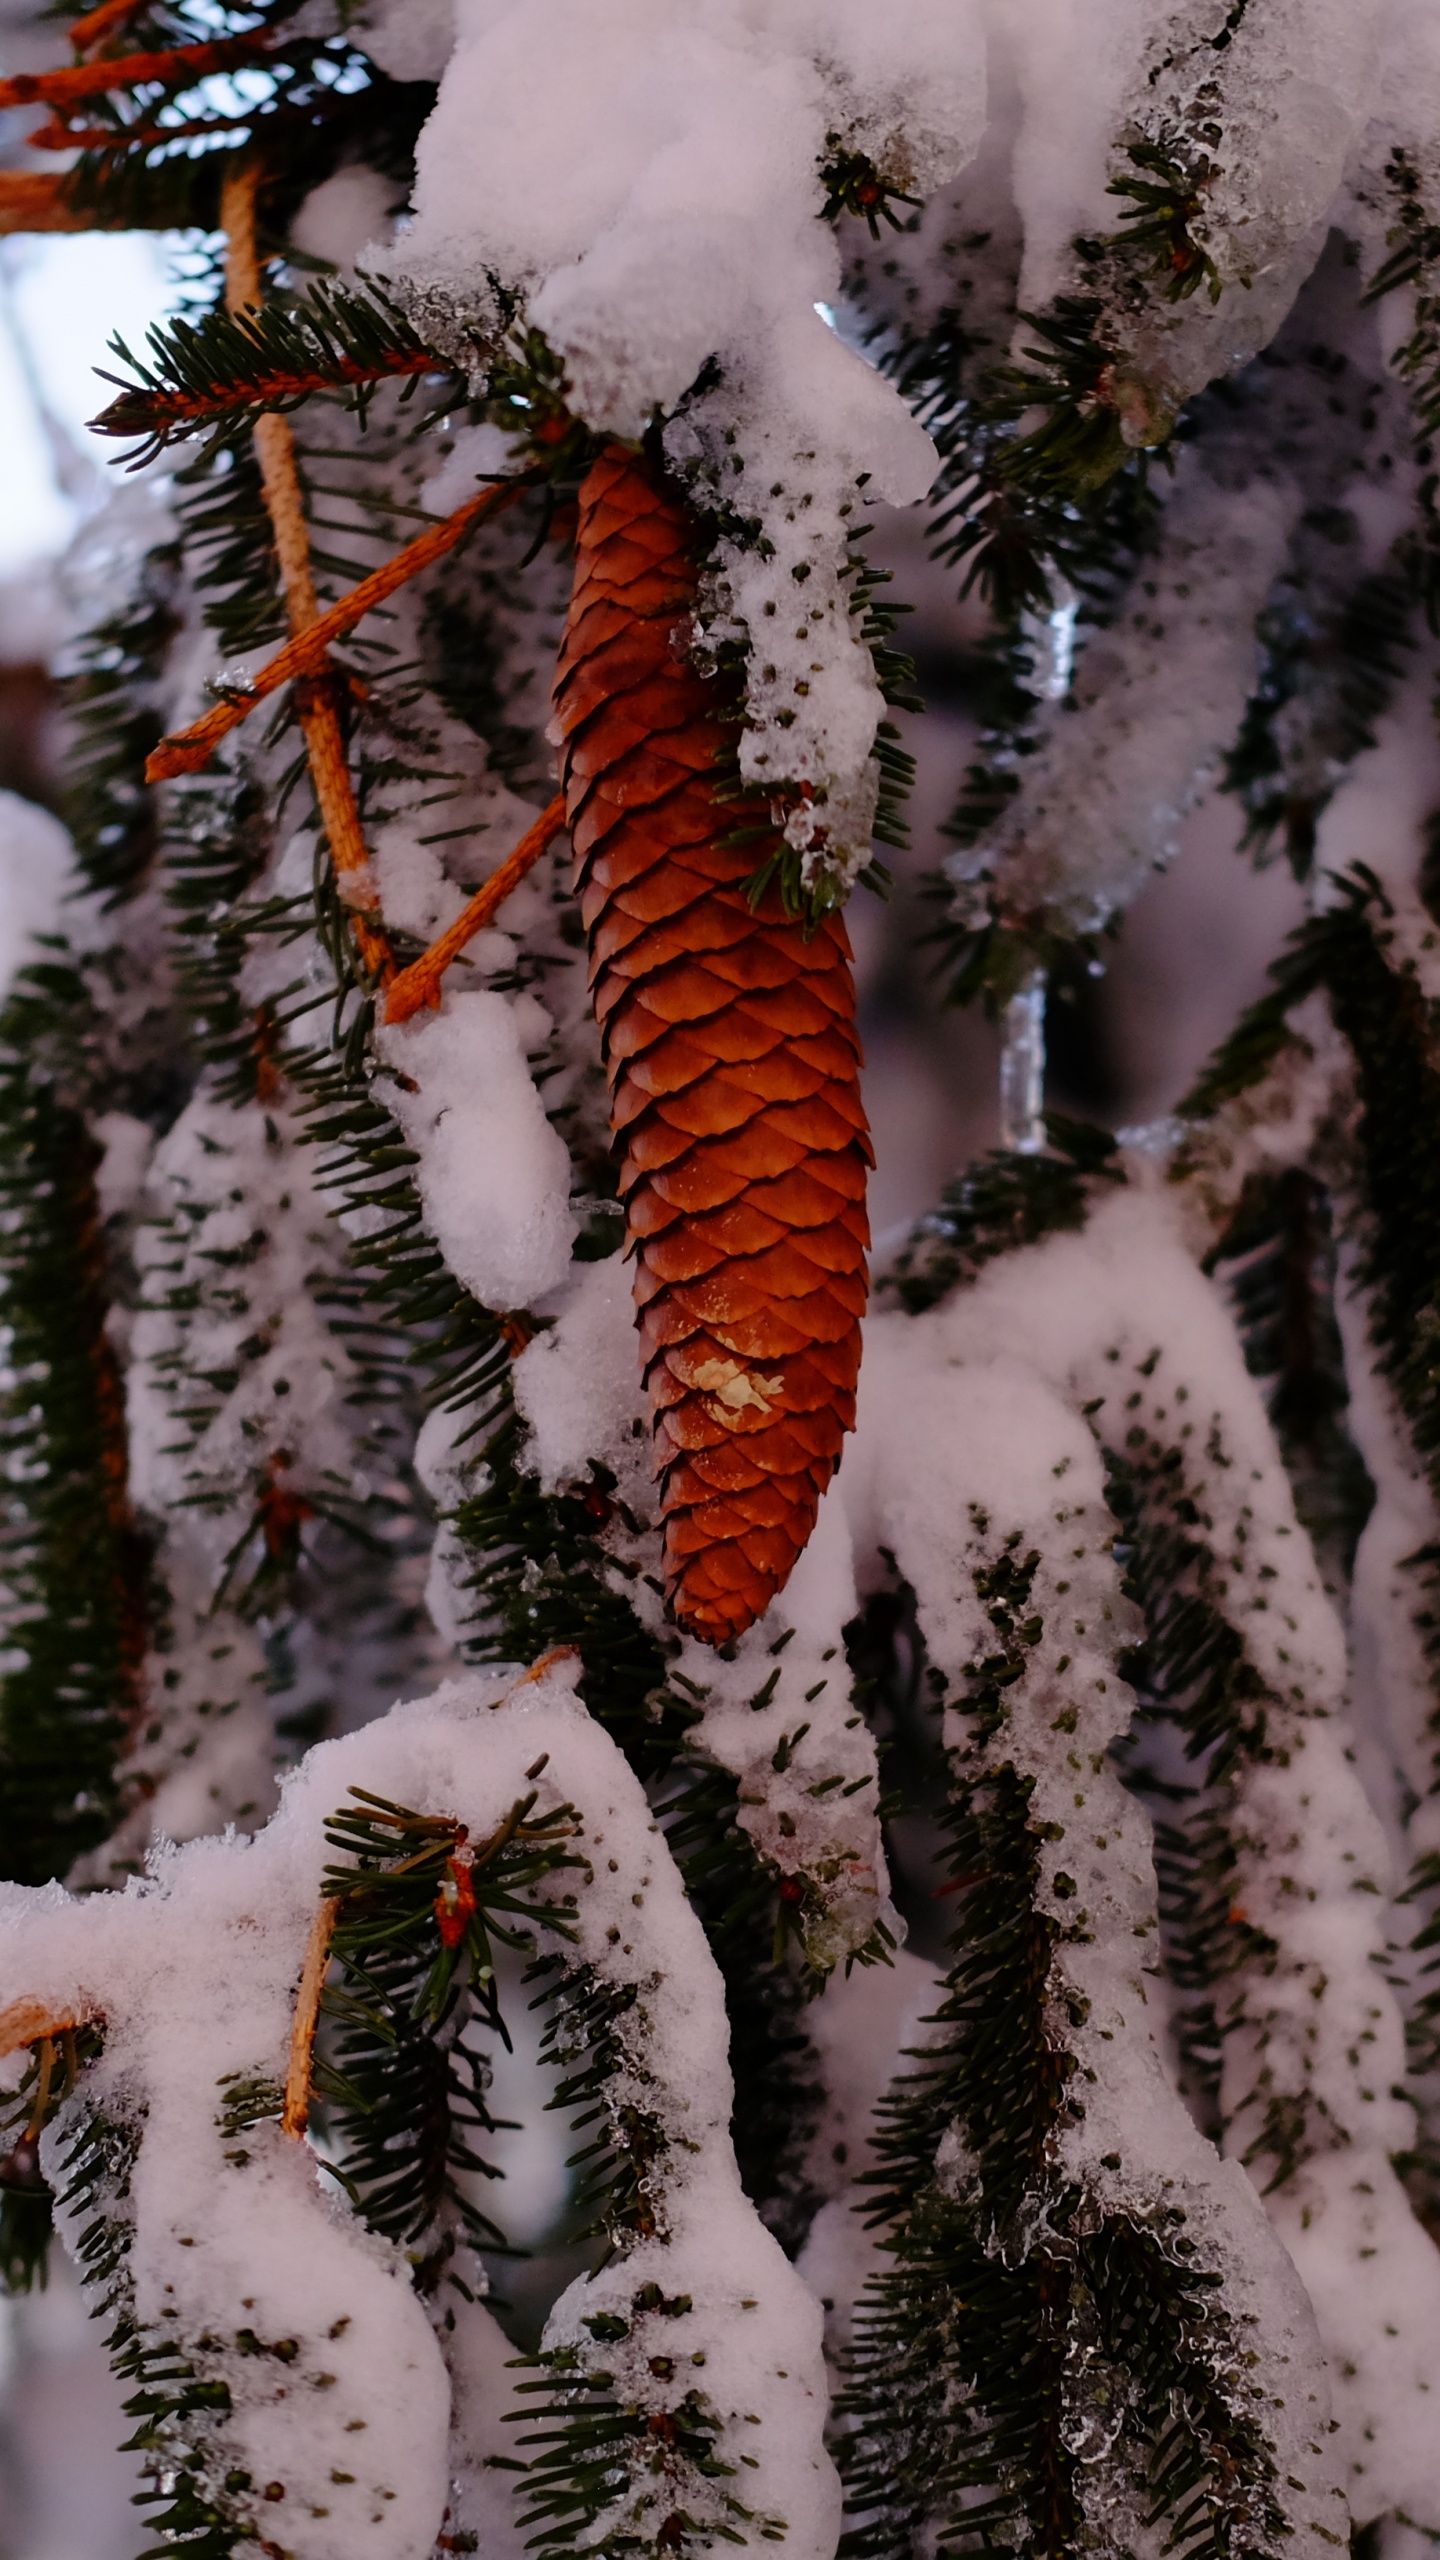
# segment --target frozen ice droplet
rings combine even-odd
[[[1044,1110],[1046,973],[1039,969],[1032,971],[1006,1006],[1000,1072],[1000,1133],[1002,1147],[1021,1153],[1039,1153],[1045,1146]]]

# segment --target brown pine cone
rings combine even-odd
[[[575,584],[554,687],[565,797],[618,1145],[644,1368],[654,1413],[667,1591],[679,1624],[715,1646],[744,1632],[790,1576],[853,1422],[867,1279],[866,1169],[873,1159],[858,1087],[860,1057],[848,936],[836,915],[807,935],[771,889],[753,910],[743,888],[777,840],[728,841],[757,814],[715,788],[734,775],[735,693],[697,671],[688,654],[700,542],[695,519],[657,467],[616,445],[591,467],[580,496]]]

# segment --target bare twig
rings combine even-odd
[[[299,2140],[305,2134],[309,2117],[314,2043],[338,1904],[328,1896],[321,1901],[311,1929],[303,1963],[293,2023],[281,2122],[282,2131]]]
[[[146,776],[151,783],[203,768],[218,743],[282,684],[325,668],[328,647],[415,575],[455,547],[474,526],[512,501],[522,487],[532,486],[532,475],[526,474],[477,494],[443,522],[430,528],[292,637],[252,678],[244,691],[216,705],[189,728],[161,741],[147,759]],[[285,425],[283,418],[266,416],[256,423],[257,443],[262,428]]]
[[[364,912],[376,904],[338,709],[339,681],[324,657],[297,689],[296,702],[317,801],[341,895],[350,911],[357,948],[368,971],[385,983],[394,972],[388,937]],[[253,433],[293,636],[310,631],[320,620],[299,474],[289,420],[272,412],[257,419]],[[226,305],[233,314],[258,305],[263,291],[256,235],[256,202],[260,172],[254,160],[243,160],[228,171],[222,188],[221,223],[227,235]]]
[[[480,887],[457,919],[424,953],[391,982],[384,1011],[387,1023],[402,1023],[421,1010],[440,1006],[440,981],[451,962],[489,922],[566,824],[565,799],[557,795],[514,849]]]

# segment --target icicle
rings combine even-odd
[[[1006,1006],[1004,1041],[1000,1065],[1000,1134],[1002,1147],[1024,1154],[1038,1154],[1045,1146],[1044,1110],[1046,973],[1036,968]]]

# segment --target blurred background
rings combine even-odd
[[[174,308],[184,283],[184,243],[137,235],[0,238],[0,786],[54,804],[64,750],[49,663],[56,646],[85,619],[84,562],[66,554],[116,485],[116,464],[86,438],[85,423],[107,396],[94,374],[116,332],[138,349],[148,326]],[[905,723],[919,766],[909,856],[893,857],[895,892],[886,906],[861,892],[852,907],[868,1062],[867,1097],[879,1155],[872,1214],[878,1242],[928,1208],[944,1181],[997,1139],[998,1031],[981,1018],[946,1009],[926,938],[935,914],[921,887],[945,848],[940,833],[974,749],[967,671],[984,630],[979,610],[956,603],[952,578],[930,567],[920,517],[894,517],[877,528],[872,555],[895,573],[895,593],[913,607],[900,637],[916,657],[927,716]],[[1301,911],[1301,894],[1282,865],[1258,875],[1236,854],[1237,804],[1213,796],[1188,822],[1177,861],[1140,896],[1102,974],[1050,1009],[1051,1102],[1116,1128],[1164,1116],[1242,1005],[1261,990],[1267,964]],[[61,2261],[45,2294],[0,2306],[0,2560],[131,2560],[147,2537],[131,2503],[136,2465],[114,2449],[128,2430],[99,2338]],[[506,2195],[513,2238],[520,2242],[553,2218],[559,2152],[532,2139],[510,2159]],[[7,72],[39,68],[64,54],[59,30],[0,0],[0,63]],[[0,159],[14,145],[0,114]],[[1343,791],[1329,823],[1345,827]],[[1347,791],[1366,788],[1364,759]]]

